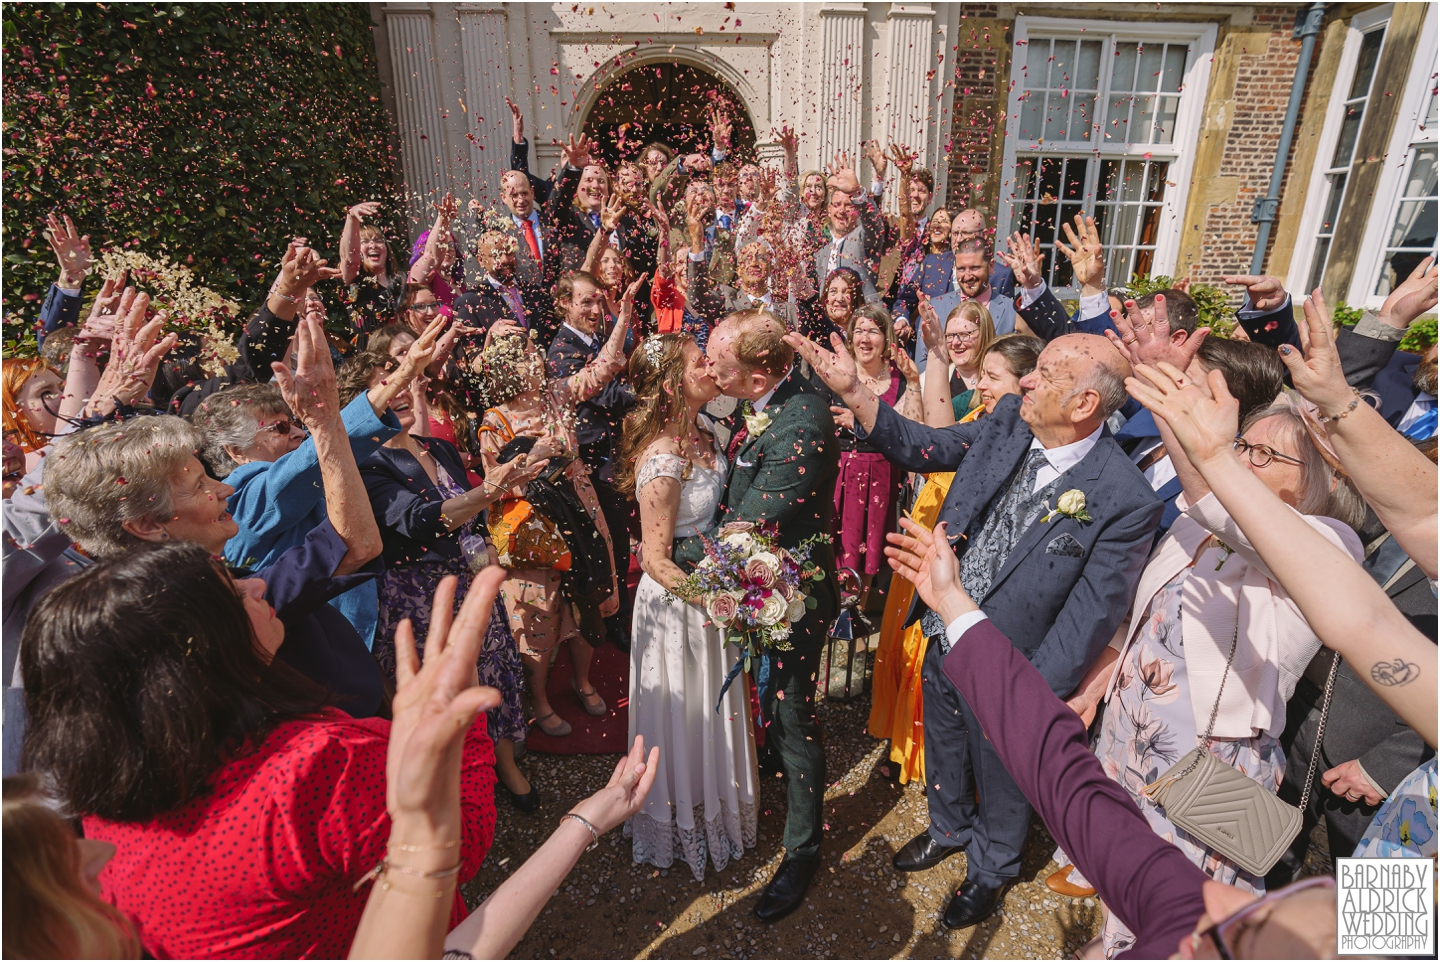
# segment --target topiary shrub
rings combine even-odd
[[[387,200],[388,214],[382,225],[393,239],[405,236],[394,184],[391,126],[382,105],[367,4],[5,4],[3,11],[4,253],[3,307],[8,351],[32,334],[40,301],[57,271],[43,234],[45,213],[62,208],[91,239],[98,262],[102,249],[124,247],[183,264],[206,286],[243,306],[241,316],[257,303],[273,278],[289,237],[300,235],[335,258],[346,207],[363,199]]]

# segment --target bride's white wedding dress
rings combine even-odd
[[[722,683],[739,656],[738,648],[724,646],[721,635],[699,607],[680,601],[645,574],[638,586],[634,602],[629,699],[629,736],[644,735],[647,750],[654,745],[661,749],[658,776],[643,808],[626,823],[625,833],[633,839],[633,861],[669,868],[677,857],[689,866],[697,881],[703,879],[707,857],[718,871],[756,844],[758,779],[757,760],[745,680],[737,676],[717,714],[716,707]],[[725,487],[726,463],[718,453],[714,470],[695,464],[688,480],[682,478],[686,460],[662,453],[647,460],[637,472],[637,493],[657,477],[673,477],[683,484],[675,528],[676,539],[708,530]]]

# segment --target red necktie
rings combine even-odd
[[[533,256],[537,263],[541,261],[541,255],[534,227],[532,221],[528,218],[523,221],[524,234],[526,242]]]

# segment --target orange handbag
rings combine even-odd
[[[488,508],[487,526],[498,555],[497,564],[508,569],[549,569],[569,571],[573,558],[569,547],[554,521],[535,510],[532,504],[524,498],[507,498]],[[504,425],[510,441],[515,436],[508,422],[500,410],[491,408]]]

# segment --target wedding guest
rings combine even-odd
[[[42,457],[41,451],[48,446],[57,426],[57,414],[61,403],[64,381],[59,372],[41,358],[6,358],[0,383],[3,388],[3,427],[5,435],[14,439],[25,455],[25,474],[38,466]]]
[[[840,468],[833,496],[838,547],[837,564],[858,573],[863,603],[876,574],[880,573],[886,534],[894,528],[905,474],[872,445],[855,437],[853,415],[841,406],[830,407],[839,431]],[[856,365],[858,379],[883,403],[895,409],[903,417],[918,421],[920,414],[920,378],[908,356],[896,348],[894,328],[887,310],[877,305],[867,305],[854,312],[847,325],[845,343]]]
[[[114,853],[113,845],[93,839],[80,839],[43,796],[40,779],[32,774],[5,777],[3,795],[5,912],[11,923],[4,929],[4,954],[6,958],[139,959],[140,945],[129,919],[99,896],[99,875]]]
[[[644,147],[641,153],[641,165],[645,172],[648,182],[653,182],[675,157],[675,151],[667,145],[659,142],[652,142]]]
[[[801,331],[827,341],[830,334],[843,334],[847,329],[854,313],[863,303],[863,281],[859,274],[847,267],[839,267],[826,278],[820,289],[818,310],[807,311],[802,321]]]
[[[1323,958],[1334,954],[1336,907],[1333,878],[1323,875],[1260,899],[1208,879],[1176,848],[1152,832],[1128,795],[1108,777],[1088,746],[1087,732],[1081,719],[1053,693],[1041,673],[970,599],[960,583],[958,563],[943,541],[944,522],[934,534],[906,519],[904,535],[893,535],[887,553],[896,572],[912,582],[927,605],[937,611],[948,627],[938,643],[950,650],[942,663],[945,675],[975,712],[999,756],[1054,837],[1092,878],[1105,905],[1138,935],[1129,955],[1139,958]]]
[[[455,446],[441,439],[411,434],[416,418],[406,393],[391,398],[389,411],[400,427],[361,462],[361,474],[384,541],[385,572],[379,581],[375,658],[392,684],[396,676],[395,630],[408,619],[418,639],[426,639],[433,616],[429,605],[443,579],[455,577],[459,597],[468,590],[473,575],[492,561],[481,513],[498,500],[510,484],[523,485],[543,471],[544,461],[532,466],[520,459],[493,468],[488,479],[472,487]],[[488,731],[495,744],[496,771],[511,800],[525,812],[538,808],[538,795],[515,764],[515,743],[524,743],[526,727],[522,702],[523,683],[518,654],[503,603],[497,598],[479,661],[480,679],[501,693],[500,705],[489,713]],[[364,352],[347,362],[339,377],[342,404],[378,388],[395,376],[393,358]]]
[[[721,689],[740,652],[727,647],[700,598],[676,597],[686,572],[671,557],[676,539],[714,531],[713,520],[725,489],[727,463],[700,408],[719,395],[706,358],[688,335],[677,333],[648,337],[630,360],[629,378],[641,400],[625,421],[616,486],[640,502],[644,576],[635,598],[635,640],[631,655],[629,702],[629,736],[662,749],[662,772],[644,808],[627,822],[634,862],[668,868],[681,859],[699,882],[710,862],[718,873],[756,844],[758,780],[757,758],[746,685],[734,683],[722,698]]]
[[[44,597],[25,628],[21,659],[29,718],[25,756],[83,821],[85,837],[114,845],[117,853],[102,875],[102,896],[135,924],[144,951],[152,957],[343,957],[349,950],[377,866],[388,867],[380,885],[417,863],[398,838],[390,846],[386,791],[388,721],[353,718],[326,704],[326,692],[275,656],[287,643],[287,626],[265,600],[266,584],[259,578],[235,580],[205,545],[183,542],[144,546],[101,561]],[[483,725],[466,734],[460,777],[463,816],[446,842],[461,882],[476,872],[494,837],[493,756]],[[463,918],[464,903],[454,896],[451,922]],[[266,574],[282,578],[289,554]]]
[[[592,143],[582,134],[577,142],[573,137],[562,148],[564,163],[547,209],[552,219],[553,261],[550,267],[552,277],[558,277],[581,268],[594,233],[600,226],[600,213],[611,193],[610,174],[603,164],[595,160],[590,151]]]
[[[935,426],[961,421],[982,405],[979,386],[983,373],[983,360],[996,337],[996,330],[988,308],[978,301],[965,301],[954,306],[944,318],[944,339],[938,346],[944,349],[938,353],[927,348],[927,358],[939,361],[933,371],[928,363],[922,366],[925,380],[926,423]],[[937,309],[938,301],[921,304],[922,318]],[[922,342],[926,341],[922,322]]]
[[[317,449],[326,516],[302,541],[256,575],[267,599],[287,627],[287,642],[279,647],[280,658],[313,681],[332,690],[335,703],[355,717],[369,717],[384,709],[384,682],[367,647],[349,620],[325,602],[377,576],[380,535],[346,436],[332,377],[323,373],[330,360],[318,323],[302,320],[297,336],[297,365],[294,371],[282,366],[275,372],[286,392],[296,399],[296,413],[309,427]],[[201,435],[188,423],[172,416],[145,416],[86,429],[57,443],[44,480],[49,512],[91,559],[113,558],[152,542],[193,541],[218,558],[238,529],[225,506],[234,489],[209,477],[194,453],[201,447]]]
[[[987,245],[978,240],[967,240],[954,248],[954,286],[951,291],[934,299],[935,309],[940,316],[946,317],[961,303],[976,301],[990,312],[995,333],[1001,335],[1014,332],[1016,313],[1013,299],[997,288],[991,286],[991,268]]]
[[[599,354],[575,374],[552,380],[547,377],[544,357],[531,340],[514,336],[494,340],[484,355],[488,398],[492,406],[483,414],[481,439],[487,475],[498,467],[501,451],[517,437],[536,438],[551,457],[572,458],[558,482],[570,485],[587,515],[565,536],[573,555],[588,547],[577,539],[600,539],[606,553],[613,557],[608,525],[581,451],[576,426],[576,405],[601,393],[626,364],[623,346],[632,319],[633,295],[625,303],[615,325]],[[571,725],[555,713],[546,689],[550,665],[561,643],[569,641],[573,687],[586,713],[599,718],[609,709],[590,683],[591,644],[582,636],[564,589],[562,572],[553,568],[525,568],[522,562],[513,562],[503,592],[512,630],[519,646],[536,724],[546,736],[563,737],[571,733]],[[613,567],[608,589],[595,605],[586,604],[581,616],[609,617],[619,610]],[[592,281],[587,299],[599,297]]]
[[[610,236],[619,226],[625,211],[619,196],[614,194],[602,209],[600,227],[595,231],[580,272],[594,276],[599,283],[604,302],[606,315],[611,318],[618,314],[621,299],[627,286],[636,278],[635,270],[625,253],[610,243]]]
[[[926,648],[925,632],[919,622],[906,626],[905,621],[915,597],[912,587],[902,579],[891,583],[882,618],[879,645],[875,654],[872,681],[872,705],[867,728],[873,737],[891,740],[887,763],[882,764],[882,774],[903,784],[924,774],[924,705],[921,674]],[[995,339],[986,350],[978,387],[982,403],[965,417],[972,422],[992,412],[1003,397],[1023,393],[1019,382],[1033,371],[1044,345],[1038,338],[1015,334]],[[942,471],[929,473],[908,516],[933,529],[953,481],[955,473]],[[930,427],[946,426],[954,420],[948,408],[943,409],[947,421]],[[937,370],[944,365],[937,359]]]
[[[971,592],[1062,696],[1073,691],[1120,625],[1150,545],[1162,505],[1104,428],[1106,419],[1125,402],[1122,376],[1129,367],[1120,353],[1098,336],[1073,335],[1051,342],[1041,354],[1035,371],[1022,380],[1023,402],[1006,396],[982,421],[937,430],[900,418],[860,383],[852,360],[794,335],[787,337],[855,414],[857,432],[908,471],[957,470],[941,516],[961,538],[955,545]],[[941,919],[950,929],[975,925],[997,910],[1010,879],[1018,874],[1020,853],[1028,828],[1028,806],[967,704],[940,673],[941,645],[931,645],[925,663],[926,784],[931,826],[894,856],[897,871],[922,871],[963,850],[967,852],[967,878]],[[929,638],[944,632],[932,615],[923,616]],[[1070,493],[1068,513],[1052,519],[1061,494]]]
[[[942,207],[927,219],[927,225],[904,247],[897,276],[898,288],[892,307],[897,318],[916,319],[918,327],[918,295],[923,294],[932,299],[952,291],[954,283],[954,254],[950,244],[951,214]],[[917,353],[923,349],[917,346]]]
[[[447,193],[437,206],[437,214],[432,227],[417,236],[411,252],[408,282],[412,285],[424,284],[444,308],[451,308],[460,289],[463,273],[463,263],[458,254],[458,245],[451,226],[458,215],[458,205],[453,196]]]
[[[37,346],[43,351],[45,343],[53,333],[78,324],[85,278],[94,260],[89,235],[80,235],[69,215],[53,211],[46,215],[46,227],[43,234],[59,269],[58,277],[50,284],[38,316]]]
[[[876,282],[880,259],[893,243],[892,235],[867,191],[861,189],[853,169],[843,159],[837,160],[835,172],[827,180],[826,214],[828,221],[829,239],[815,253],[815,275],[817,279],[829,278],[837,268],[846,267],[855,272],[861,280],[864,299],[868,302],[877,299]]]
[[[493,230],[484,233],[476,243],[476,261],[481,273],[480,282],[475,288],[458,295],[453,304],[454,315],[461,322],[482,331],[487,330],[500,319],[508,320],[524,328],[531,327],[531,317],[540,306],[535,287],[524,283],[517,271],[517,248],[512,238],[503,232]]]
[[[376,217],[380,208],[379,202],[370,201],[355,205],[348,209],[340,243],[340,277],[345,286],[342,301],[346,308],[357,337],[394,322],[399,317],[401,304],[405,297],[406,273],[400,270],[387,240],[378,225],[364,223],[364,219]]]

